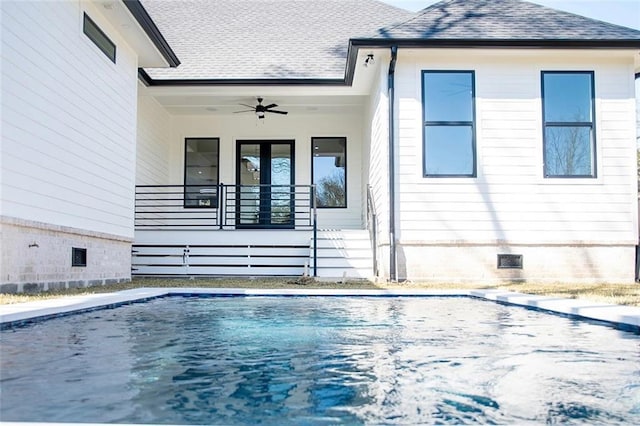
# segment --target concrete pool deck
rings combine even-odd
[[[169,296],[340,296],[408,297],[451,296],[471,297],[563,315],[573,318],[605,322],[619,329],[640,333],[640,307],[632,307],[601,303],[585,300],[532,295],[502,290],[475,290],[389,289],[374,290],[362,289],[267,289],[245,288],[184,288],[140,288],[110,293],[74,296],[0,306],[0,325],[4,328],[23,323],[98,309],[107,309],[131,303],[143,302],[150,299]]]

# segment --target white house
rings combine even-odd
[[[28,2],[2,1],[2,170],[0,175],[1,291],[16,291],[102,284],[141,275],[311,275],[335,277],[488,282],[505,280],[631,282],[635,276],[638,223],[635,150],[634,74],[640,71],[640,32],[517,0],[445,0],[413,14],[373,0],[200,0],[183,2],[124,0]]]
[[[136,151],[138,82],[137,69],[142,66],[176,66],[178,61],[140,4],[135,2],[43,1],[1,1],[1,59],[2,89],[0,203],[1,264],[0,271],[2,291],[29,290],[91,285],[130,280],[131,243],[134,237],[133,221]]]

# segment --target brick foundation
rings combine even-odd
[[[0,292],[5,293],[34,292],[72,288],[98,286],[106,284],[131,281],[131,240],[125,238],[83,230],[9,218],[1,218],[0,225],[1,258],[0,263]],[[82,267],[72,266],[71,255],[73,246],[87,249],[87,265]]]

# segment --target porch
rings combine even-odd
[[[349,279],[372,279],[376,268],[373,249],[371,226],[367,225],[366,229],[324,229],[318,219],[314,185],[140,185],[136,186],[135,217],[135,238],[132,250],[132,276],[303,276]],[[375,215],[368,214],[367,224],[375,223]]]

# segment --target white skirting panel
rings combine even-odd
[[[222,230],[218,231],[188,230],[137,231],[132,254],[132,274],[140,276],[148,275],[175,276],[185,275],[230,276],[300,276],[309,272],[311,231],[281,230]]]

